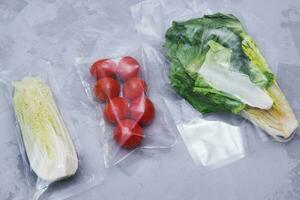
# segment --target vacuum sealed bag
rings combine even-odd
[[[94,105],[100,119],[100,126],[96,133],[99,133],[106,168],[119,163],[136,150],[141,149],[162,149],[169,148],[175,144],[176,138],[171,127],[172,121],[165,104],[161,97],[157,91],[156,78],[149,73],[153,66],[147,63],[144,56],[143,48],[133,42],[125,45],[120,42],[114,49],[114,45],[110,44],[110,49],[106,48],[103,54],[103,46],[97,47],[91,57],[79,58],[76,60],[77,70],[81,78],[84,87],[89,98]]]
[[[240,116],[250,121],[275,140],[281,142],[286,142],[292,139],[299,124],[293,111],[276,81],[276,76],[269,65],[267,60],[260,51],[259,46],[247,32],[242,23],[235,14],[229,14],[224,10],[213,12],[206,3],[194,1],[153,1],[149,0],[136,4],[130,9],[135,22],[137,31],[143,35],[158,53],[165,56],[165,67],[168,78],[166,79],[167,87],[171,88],[185,100],[180,100],[174,104],[174,95],[165,96],[171,111],[176,111],[173,107],[177,105],[180,116],[172,115],[175,119],[179,131],[188,149],[195,161],[200,160],[204,165],[215,166],[226,163],[234,158],[239,158],[244,156],[243,132],[244,122],[240,117],[233,117],[229,114]],[[216,121],[210,121],[217,116],[221,119]],[[189,111],[186,116],[181,113]]]
[[[14,68],[0,73],[0,79],[3,91],[5,91],[5,106],[9,108],[7,113],[7,117],[14,116],[17,126],[12,130],[17,132],[17,144],[20,151],[22,162],[19,167],[24,169],[24,178],[28,189],[22,198],[31,199],[62,199],[67,198],[99,183],[102,179],[100,174],[92,167],[90,163],[86,163],[92,149],[87,149],[84,143],[87,139],[80,139],[84,136],[76,130],[73,115],[68,109],[63,109],[63,104],[67,102],[71,105],[71,101],[66,100],[52,73],[50,64],[45,61],[37,61],[39,66],[44,66],[41,73],[38,67],[24,68],[23,72]],[[93,164],[99,171],[100,164],[99,160],[94,159]],[[3,134],[8,134],[13,131],[10,130]],[[7,147],[7,153],[11,153],[10,149]],[[10,156],[17,158],[18,154]]]

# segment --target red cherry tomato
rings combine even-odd
[[[155,109],[153,104],[150,99],[149,99],[145,96],[141,96],[141,97],[134,100],[131,105],[129,110],[130,116],[133,119],[139,122],[139,124],[143,125],[144,126],[151,124],[154,118],[155,114]]]
[[[105,77],[97,81],[94,86],[94,93],[97,98],[102,101],[106,101],[109,98],[113,98],[119,96],[120,90],[120,88],[117,80],[114,79],[109,77]]]
[[[128,113],[129,108],[129,104],[127,100],[125,98],[121,97],[116,97],[112,99],[106,104],[103,113],[104,111],[104,116],[105,120],[111,123],[118,123],[122,120],[125,119]]]
[[[117,72],[120,78],[124,81],[125,81],[133,77],[137,77],[140,69],[140,66],[137,60],[130,56],[125,56],[127,57],[124,57],[120,60],[118,65]]]
[[[139,78],[135,77],[133,78],[129,78],[131,79],[127,80],[123,86],[123,94],[125,98],[131,99],[131,100],[141,96],[141,95],[147,91],[147,85],[145,81]]]
[[[144,137],[143,130],[136,121],[130,120],[131,119],[126,119],[122,121],[121,122],[115,129],[114,132],[114,138],[116,142],[124,148],[131,149],[137,147],[142,141]]]
[[[91,75],[98,79],[105,77],[114,77],[116,74],[116,70],[117,66],[115,62],[113,60],[109,59],[101,59],[92,64],[90,71]]]

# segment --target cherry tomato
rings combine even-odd
[[[115,77],[116,73],[116,70],[117,66],[115,62],[113,60],[109,59],[101,59],[92,64],[90,71],[91,75],[98,79],[105,77]]]
[[[124,148],[131,149],[137,147],[142,141],[144,137],[144,135],[143,130],[136,121],[128,119],[124,119],[126,120],[121,121],[121,123],[117,125],[117,126],[114,131],[114,138],[116,142]]]
[[[118,123],[122,120],[125,119],[128,113],[129,108],[129,104],[127,100],[125,98],[121,97],[116,97],[112,99],[106,104],[103,113],[104,111],[104,116],[105,120],[111,123]]]
[[[147,85],[145,81],[139,78],[135,77],[128,80],[127,80],[123,86],[123,93],[124,97],[125,97],[132,100],[140,96],[147,91]]]
[[[97,81],[94,86],[94,91],[95,95],[98,99],[102,101],[106,101],[109,98],[113,98],[119,96],[120,90],[120,88],[117,80],[114,79],[109,77],[105,77]]]
[[[133,77],[137,77],[140,69],[140,66],[137,60],[130,56],[124,56],[120,61],[118,65],[117,72],[120,78],[124,81],[125,81]]]
[[[131,118],[139,122],[139,124],[143,125],[144,126],[151,124],[154,118],[155,114],[155,109],[153,104],[150,99],[145,96],[141,96],[133,101],[129,109],[130,117]]]

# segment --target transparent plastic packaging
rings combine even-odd
[[[92,57],[76,58],[76,67],[88,97],[95,107],[98,113],[100,127],[97,131],[100,137],[104,159],[105,166],[110,167],[119,163],[137,150],[146,149],[164,149],[172,147],[176,142],[176,137],[173,131],[169,126],[172,126],[172,121],[165,103],[159,94],[155,79],[149,74],[148,70],[152,68],[152,65],[147,63],[145,59],[143,48],[135,45],[130,44],[122,45],[120,44],[114,48],[111,44],[109,51],[106,48],[106,53],[102,53],[100,49],[90,56]],[[107,52],[111,51],[115,53],[108,54]]]
[[[14,67],[0,73],[0,85],[4,92],[4,106],[8,108],[6,117],[9,119],[14,119],[14,123],[9,121],[6,126],[11,127],[9,124],[15,125],[14,129],[6,131],[6,133],[16,132],[16,137],[7,143],[5,153],[11,162],[4,163],[10,168],[9,171],[16,169],[13,160],[19,156],[17,152],[10,150],[13,146],[8,144],[17,144],[19,149],[21,162],[16,170],[20,174],[18,179],[20,183],[14,183],[14,188],[22,188],[21,183],[27,185],[27,191],[21,192],[12,195],[20,195],[26,199],[65,199],[77,194],[94,186],[102,181],[102,176],[100,171],[101,163],[98,158],[90,159],[93,149],[93,145],[87,146],[88,136],[84,140],[76,128],[74,114],[71,110],[65,107],[67,102],[71,106],[71,101],[64,97],[61,86],[56,80],[50,63],[44,60],[38,60],[31,63],[33,65],[23,72]],[[11,177],[8,172],[7,179],[9,182]]]
[[[194,78],[196,73],[201,73],[201,77],[210,78],[211,72],[207,73],[204,71],[205,67],[199,68],[203,63],[208,64],[210,57],[221,62],[220,66],[226,65],[232,60],[226,60],[225,51],[235,45],[234,41],[236,36],[228,32],[230,28],[226,27],[226,21],[216,25],[208,24],[201,37],[200,19],[206,15],[209,20],[220,16],[219,21],[226,19],[225,15],[220,14],[212,15],[219,12],[228,13],[232,13],[240,18],[241,24],[247,27],[249,15],[238,12],[238,9],[232,11],[226,2],[218,2],[218,5],[226,5],[222,7],[210,6],[213,2],[193,1],[158,1],[146,0],[131,7],[131,12],[135,25],[136,29],[151,47],[157,56],[151,58],[158,58],[162,71],[165,75],[164,84],[166,91],[162,93],[176,123],[179,131],[194,161],[213,168],[225,165],[246,155],[249,132],[245,130],[248,122],[243,118],[229,114],[218,113],[202,114],[195,109],[202,110],[195,102],[195,98],[185,93],[188,88],[184,89],[180,84],[187,84],[176,70],[176,65],[186,66],[190,67],[189,75]],[[283,114],[283,118],[291,125],[291,129],[285,130],[285,125],[279,125],[284,129],[282,133],[270,129],[264,125],[269,119],[263,117],[258,119],[256,113],[249,117],[250,110],[242,111],[241,115],[261,127],[261,129],[254,127],[255,131],[260,134],[262,138],[266,138],[262,129],[266,130],[275,140],[282,142],[286,142],[292,139],[296,131],[294,131],[298,124],[297,120],[287,101],[278,88],[276,82],[267,92],[280,103],[278,104],[286,106],[280,108]],[[267,54],[266,58],[270,65],[273,72],[277,73],[278,56],[280,52],[273,41],[269,42],[265,40],[258,40],[258,44],[271,49]],[[214,52],[208,53],[213,57],[204,56],[202,61],[197,52],[201,54],[201,48],[206,49],[200,42],[208,41],[210,49],[216,48],[223,53],[214,58]],[[263,25],[263,20],[251,15],[250,25]],[[201,86],[198,90],[203,95],[202,98],[209,93],[205,92],[207,85],[203,86],[200,78],[197,83]],[[258,50],[253,55],[258,55],[260,63],[254,63],[260,67],[261,62],[268,67]],[[272,27],[266,26],[262,29],[266,35],[273,33]],[[214,107],[208,108],[204,113],[216,109],[219,104],[218,99],[214,99]],[[253,40],[246,34],[240,36],[247,38],[243,41],[243,45]],[[221,92],[227,85],[223,84],[218,85],[217,81],[212,84],[221,88]],[[170,71],[169,73],[170,65],[173,69],[172,74],[173,81],[169,81]],[[177,92],[182,95],[178,96],[170,85],[177,87]],[[192,51],[197,41],[199,44],[197,51],[197,47]],[[197,18],[200,20],[188,21],[186,20]],[[276,127],[278,123],[274,123],[271,127]],[[170,41],[176,41],[173,46]],[[188,100],[183,100],[181,96],[185,97]],[[218,42],[225,46],[218,46]],[[190,62],[194,55],[195,60]],[[205,27],[205,20],[203,20],[203,26]],[[221,106],[219,110],[226,109]],[[256,49],[255,45],[250,48]],[[234,22],[231,27],[235,27]],[[213,26],[217,26],[215,31]],[[229,91],[233,88],[228,87]],[[185,45],[182,41],[186,41]],[[263,47],[263,55],[265,50]],[[234,54],[230,59],[234,58]],[[247,55],[252,59],[251,55]],[[193,95],[197,95],[194,91]],[[232,111],[234,113],[240,111]]]

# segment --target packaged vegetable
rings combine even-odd
[[[15,90],[13,99],[14,103],[14,108],[20,125],[22,136],[30,166],[40,179],[51,182],[66,178],[76,173],[78,166],[78,160],[76,152],[68,131],[60,114],[56,105],[50,89],[39,77],[25,77],[21,80],[14,83]]]
[[[285,141],[289,140],[298,126],[298,122],[284,95],[281,91],[276,82],[275,77],[253,39],[245,32],[240,22],[234,15],[218,13],[211,15],[205,15],[204,17],[192,19],[182,22],[173,22],[172,26],[166,32],[166,41],[164,45],[166,51],[166,55],[171,62],[169,76],[172,87],[196,109],[202,113],[223,112],[229,112],[240,115],[248,119],[264,130],[278,141]]]
[[[73,98],[77,91],[74,76],[70,74],[66,74],[69,82],[64,82],[65,79],[57,81],[59,78],[53,74],[55,66],[40,59],[33,60],[29,60],[28,67],[24,66],[23,71],[13,67],[8,70],[0,72],[0,87],[4,95],[4,106],[6,109],[4,116],[1,120],[6,119],[6,126],[11,128],[1,134],[1,139],[4,143],[7,151],[3,152],[4,157],[8,158],[6,165],[9,170],[6,177],[8,183],[13,183],[10,188],[24,188],[26,193],[15,191],[11,189],[2,193],[6,195],[10,192],[22,197],[22,199],[65,199],[73,196],[94,186],[102,181],[101,169],[101,160],[94,156],[95,149],[98,145],[98,142],[94,142],[96,138],[89,132],[90,121],[81,119],[85,111],[78,102],[78,98]],[[79,120],[84,126],[84,131],[76,125]],[[19,181],[10,180],[13,178]],[[77,77],[77,73],[73,74]],[[15,176],[11,176],[12,172]]]
[[[135,28],[147,45],[146,57],[151,60],[154,67],[151,73],[156,73],[161,86],[160,91],[167,105],[178,130],[194,162],[209,168],[221,167],[244,157],[248,154],[258,150],[257,146],[273,138],[278,141],[283,142],[290,141],[297,132],[298,122],[292,110],[285,97],[280,90],[278,84],[283,88],[291,104],[297,114],[299,102],[289,90],[295,86],[288,85],[287,74],[294,70],[282,63],[298,62],[299,58],[295,54],[292,37],[282,30],[281,22],[275,22],[271,25],[266,23],[265,16],[261,16],[253,10],[247,8],[246,4],[238,4],[222,1],[217,3],[194,0],[189,1],[177,0],[167,0],[163,1],[147,0],[133,5],[130,9]],[[257,43],[245,32],[249,32],[255,39]],[[233,13],[236,15],[225,14],[221,13]],[[281,73],[284,69],[288,73]],[[251,125],[250,121],[257,125]],[[246,30],[242,25],[246,25]]]
[[[155,83],[148,78],[151,75],[146,73],[149,67],[143,59],[142,47],[129,47],[124,48],[112,57],[107,56],[107,53],[103,54],[98,53],[94,56],[77,59],[77,69],[88,96],[100,115],[100,126],[97,132],[100,136],[105,165],[109,167],[117,164],[137,150],[143,151],[143,149],[162,149],[171,147],[176,141],[175,137],[172,132],[168,127],[170,117],[162,98],[158,95]],[[110,73],[103,73],[103,68],[110,69]],[[100,50],[94,52],[101,52]]]

